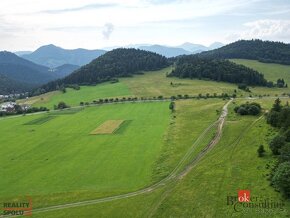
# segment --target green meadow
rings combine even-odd
[[[14,200],[27,195],[32,196],[34,208],[44,208],[50,206],[114,196],[143,189],[157,183],[167,177],[178,166],[184,167],[204,149],[216,133],[216,124],[207,130],[218,118],[225,101],[221,99],[191,99],[176,101],[175,113],[169,110],[169,102],[126,103],[74,108],[68,110],[56,111],[41,114],[0,119],[0,131],[5,132],[0,139],[0,186],[6,189],[0,189],[0,200]],[[267,164],[272,164],[275,159],[270,152],[268,144],[278,131],[267,125],[264,116],[239,116],[232,111],[236,105],[249,101],[259,102],[265,111],[270,109],[276,97],[289,92],[289,88],[250,87],[251,93],[238,90],[237,85],[219,82],[165,77],[172,68],[167,68],[158,71],[148,72],[128,78],[121,78],[117,84],[106,83],[93,86],[82,86],[80,90],[67,89],[67,93],[53,92],[20,101],[37,106],[45,106],[51,108],[61,100],[72,106],[78,106],[80,102],[91,102],[100,98],[131,97],[150,97],[179,95],[218,94],[224,93],[233,94],[236,88],[238,98],[231,103],[221,139],[218,144],[203,157],[189,173],[180,179],[171,179],[156,189],[139,195],[117,200],[89,205],[44,212],[35,213],[34,217],[230,217],[288,217],[290,206],[290,202],[285,200],[269,185]],[[278,201],[284,200],[285,207],[278,211],[258,211],[249,209],[236,213],[231,205],[227,205],[227,196],[236,196],[239,189],[250,189],[252,196],[260,196]],[[260,63],[256,61],[235,59],[234,62],[253,68],[264,74],[266,79],[274,82],[281,77],[290,85],[290,66]],[[104,123],[111,120],[125,120],[124,124],[114,134],[92,135],[90,133]],[[260,159],[257,154],[257,149],[263,143],[267,154]],[[248,96],[270,95],[271,98],[262,98],[248,99]],[[289,99],[283,98],[283,104]],[[180,161],[187,157],[182,165]]]
[[[266,79],[275,83],[277,82],[277,79],[281,79],[283,78],[286,83],[290,85],[290,66],[288,65],[275,64],[267,63],[262,63],[258,61],[253,60],[239,59],[230,59],[235,63],[244,65],[248,67],[256,70],[263,74]],[[266,94],[272,96],[280,96],[284,94],[289,94],[290,92],[289,86],[288,88],[275,88],[257,87],[253,87],[249,89],[252,91],[252,95],[264,95]],[[248,95],[250,94],[246,94],[244,95]]]
[[[156,97],[161,96],[168,97],[187,94],[191,96],[197,96],[199,93],[204,95],[208,93],[212,95],[215,93],[220,94],[224,93],[233,94],[235,89],[237,89],[237,85],[222,82],[218,83],[213,81],[182,79],[171,77],[166,77],[166,74],[171,71],[171,67],[156,71],[146,72],[142,75],[136,75],[132,77],[119,79],[119,82],[114,84],[108,83],[99,84],[95,86],[81,86],[81,90],[75,90],[68,87],[66,93],[64,93],[57,91],[48,93],[27,99],[19,100],[20,103],[30,104],[34,106],[45,106],[51,109],[60,102],[63,101],[71,106],[78,106],[82,102],[91,102],[100,98],[143,97]],[[240,95],[244,93],[242,90],[237,90]]]
[[[102,83],[104,84],[99,84],[95,86],[81,86],[81,90],[75,90],[71,88],[67,88],[65,93],[59,92],[61,91],[56,91],[48,93],[42,95],[19,101],[19,103],[31,104],[35,106],[44,106],[51,109],[60,102],[63,101],[70,106],[78,106],[82,102],[91,102],[100,98],[122,97],[131,95],[130,91],[126,85],[122,83]]]
[[[14,199],[19,196],[32,196],[34,200],[34,207],[39,207],[90,199],[130,192],[141,189],[159,181],[169,174],[203,131],[217,119],[218,115],[216,110],[220,110],[225,102],[217,99],[178,101],[174,115],[169,111],[169,102],[151,103],[130,103],[89,107],[81,110],[75,110],[71,113],[60,113],[52,112],[39,115],[24,116],[0,120],[0,130],[8,133],[0,139],[1,150],[0,155],[6,158],[1,158],[1,178],[0,185],[8,189],[1,189],[0,197],[4,199]],[[108,120],[127,120],[126,125],[122,125],[116,133],[104,135],[90,135],[90,132]]]
[[[132,77],[119,79],[119,83],[105,83],[94,86],[81,86],[81,90],[75,90],[68,87],[66,94],[58,91],[51,92],[38,96],[18,101],[21,103],[30,104],[36,106],[45,106],[51,109],[60,102],[63,101],[71,106],[78,106],[82,102],[91,102],[100,98],[143,97],[156,97],[160,96],[169,97],[179,95],[185,95],[196,96],[200,94],[208,94],[213,95],[214,93],[218,94],[227,93],[230,95],[235,94],[234,89],[238,97],[258,96],[261,95],[279,96],[290,93],[290,88],[250,87],[251,93],[245,92],[238,89],[236,84],[227,83],[194,79],[183,79],[165,76],[173,69],[169,67],[158,71],[146,72],[142,75],[135,75]],[[270,81],[276,82],[278,78],[283,78],[286,82],[290,84],[290,66],[275,64],[262,63],[254,60],[232,59],[236,63],[241,64],[259,71],[264,74],[266,79]]]
[[[36,217],[90,217],[94,216],[99,217],[270,217],[288,217],[290,206],[290,202],[282,198],[281,195],[272,188],[266,178],[269,171],[266,167],[267,164],[272,164],[274,159],[267,145],[268,141],[276,134],[276,130],[267,125],[263,116],[239,116],[234,113],[233,108],[246,100],[239,100],[229,105],[229,116],[227,119],[221,140],[190,172],[187,176],[180,180],[174,181],[152,192],[129,198],[96,204],[41,213],[36,213]],[[239,189],[247,189],[251,190],[251,196],[258,196],[264,199],[268,198],[275,202],[279,202],[283,201],[285,205],[282,210],[278,208],[273,210],[256,210],[252,208],[246,208],[238,207],[239,212],[235,212],[233,206],[227,200],[227,196],[236,196]],[[260,144],[264,144],[266,149],[265,157],[259,158],[257,154],[257,149]],[[260,100],[265,110],[270,108],[270,101],[266,100]]]
[[[1,152],[1,176],[0,185],[7,188],[0,190],[0,197],[12,197],[26,195],[41,195],[45,196],[55,193],[86,192],[97,192],[99,196],[104,196],[137,190],[151,183],[153,164],[160,154],[163,144],[163,137],[166,132],[170,118],[170,111],[167,103],[160,103],[128,104],[109,105],[87,108],[77,113],[63,115],[49,114],[30,116],[26,116],[10,119],[4,119],[0,121],[0,131],[7,133],[0,138]],[[107,120],[116,120],[118,119],[131,121],[128,125],[124,125],[115,134],[101,135],[90,135],[91,132]]]

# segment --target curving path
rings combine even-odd
[[[199,137],[184,156],[180,161],[172,172],[166,177],[160,181],[146,188],[136,191],[124,194],[90,200],[77,202],[58,205],[42,208],[37,209],[33,209],[32,213],[38,213],[63,209],[75,207],[84,206],[116,200],[132,197],[146,193],[151,192],[165,185],[169,182],[175,179],[181,179],[188,174],[193,167],[199,162],[201,158],[205,156],[207,152],[209,152],[219,141],[221,137],[224,124],[226,117],[228,114],[228,105],[234,100],[232,99],[226,103],[223,107],[222,112],[218,120],[211,124]],[[190,156],[190,154],[194,151],[195,145],[199,143],[205,136],[207,132],[216,126],[217,124],[217,131],[215,136],[210,142],[191,162],[183,169],[183,165]],[[1,217],[8,217],[8,216],[0,216]],[[14,216],[9,216],[10,218]]]

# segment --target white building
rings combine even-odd
[[[0,111],[10,111],[14,109],[14,106],[17,104],[14,102],[7,102],[3,103],[0,107]]]

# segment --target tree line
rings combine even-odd
[[[279,131],[277,135],[270,141],[269,146],[273,154],[277,157],[277,161],[271,169],[271,173],[269,178],[272,186],[277,190],[281,192],[286,198],[290,198],[290,108],[288,102],[284,105],[281,104],[281,101],[278,97],[275,101],[271,110],[267,116],[267,123],[274,127],[276,127]]]
[[[186,56],[183,56],[178,59],[173,70],[169,76],[175,76],[181,78],[194,78],[211,80],[218,81],[222,81],[232,83],[249,85],[266,86],[268,82],[261,73],[245,66],[236,64],[227,60],[205,58],[201,58],[195,55],[190,55]]]
[[[233,58],[246,59],[257,60],[261,62],[268,63],[274,63],[290,65],[290,45],[280,42],[268,41],[264,41],[256,39],[257,40],[240,40],[217,49],[210,51],[203,52],[197,56],[201,57],[220,59],[228,59]]]

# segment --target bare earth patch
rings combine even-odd
[[[103,123],[98,127],[89,134],[95,135],[100,134],[113,134],[120,126],[124,121],[125,120],[108,120]]]

